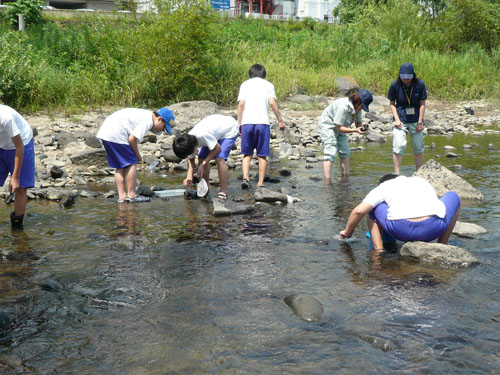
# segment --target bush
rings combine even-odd
[[[44,3],[40,0],[17,0],[11,3],[7,3],[8,8],[7,11],[7,18],[9,22],[17,28],[18,26],[18,14],[24,15],[24,18],[26,27],[42,23],[43,19],[41,14],[41,10]]]

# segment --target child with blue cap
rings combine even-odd
[[[105,119],[97,134],[97,138],[101,139],[107,155],[108,163],[111,168],[116,168],[115,177],[118,193],[118,203],[126,202],[131,203],[148,202],[150,198],[142,196],[136,194],[137,164],[142,158],[139,152],[138,145],[143,139],[148,130],[161,131],[165,130],[167,133],[172,134],[172,123],[175,119],[173,112],[166,107],[164,107],[155,112],[149,110],[133,108],[126,108],[115,112]]]

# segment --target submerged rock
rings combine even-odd
[[[412,175],[421,177],[429,181],[436,191],[436,192],[440,197],[449,191],[454,191],[458,193],[461,199],[465,199],[483,201],[484,199],[484,195],[469,183],[459,176],[432,159],[430,159],[417,171]]]
[[[441,266],[469,267],[470,266],[480,264],[477,258],[462,248],[456,246],[434,243],[418,242],[407,242],[400,248],[399,256],[403,258],[415,258],[424,262],[435,263]]]
[[[12,320],[9,314],[3,311],[0,311],[0,330],[5,330],[10,324]]]
[[[252,211],[256,208],[252,205],[249,205],[235,202],[230,200],[226,200],[214,199],[213,202],[213,213],[212,211],[213,216],[225,216],[237,214],[244,214]]]
[[[386,339],[378,337],[365,334],[360,334],[359,337],[364,341],[374,346],[379,348],[385,352],[397,349],[396,345],[390,341]]]
[[[53,279],[48,279],[40,283],[40,287],[45,290],[52,292],[59,292],[63,289],[63,285],[59,282]]]
[[[301,294],[294,295],[288,295],[284,297],[284,302],[291,308],[295,315],[296,315],[306,322],[320,321],[320,320],[324,319],[323,308],[321,303],[314,297],[309,295]]]
[[[486,229],[476,224],[457,221],[452,233],[459,236],[473,238],[479,234],[482,234],[487,233]]]

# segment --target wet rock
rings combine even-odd
[[[323,320],[324,316],[322,304],[314,297],[309,295],[303,294],[295,294],[293,295],[288,295],[284,297],[284,302],[291,308],[295,315],[296,315],[306,322],[311,322]]]
[[[12,319],[9,314],[8,314],[4,311],[0,311],[0,331],[2,331],[8,328],[10,323],[12,322]]]
[[[369,130],[366,135],[366,137],[367,141],[372,142],[386,142],[387,140],[383,135],[378,133],[374,131]]]
[[[417,171],[412,175],[419,176],[427,180],[434,188],[439,197],[448,191],[456,191],[462,199],[482,201],[484,200],[484,195],[462,178],[432,159],[430,159]]]
[[[48,188],[45,195],[46,199],[57,201],[61,200],[67,193],[65,190],[63,190],[52,188]]]
[[[254,195],[255,201],[272,202],[278,202],[276,201],[287,202],[288,200],[287,195],[274,191],[264,188],[259,188],[255,191]]]
[[[396,349],[398,348],[395,344],[388,340],[383,338],[365,334],[360,334],[359,337],[364,341],[386,352]]]
[[[252,211],[256,208],[252,205],[249,205],[235,202],[230,200],[225,200],[215,199],[211,202],[213,202],[213,210],[212,212],[213,216],[225,216],[237,214],[244,214]]]
[[[475,238],[477,235],[487,233],[486,229],[476,224],[457,221],[452,233],[459,236],[464,237]]]
[[[87,190],[83,190],[78,194],[82,197],[87,198],[94,198],[98,196],[100,194],[98,193],[93,191]]]
[[[59,167],[55,166],[54,166],[50,168],[50,174],[52,178],[56,179],[61,178],[64,174],[64,170]]]
[[[74,194],[68,193],[64,195],[59,202],[60,206],[64,208],[68,208],[73,206],[75,202],[76,197]]]
[[[322,181],[323,179],[323,177],[318,175],[313,175],[309,176],[309,179],[313,181]]]
[[[479,264],[479,262],[477,258],[465,250],[456,246],[440,244],[441,243],[429,243],[416,241],[418,242],[407,242],[400,248],[399,256],[403,258],[409,258],[418,259],[426,263],[434,263],[442,266],[467,267]]]
[[[136,194],[141,195],[147,197],[153,197],[154,195],[154,191],[147,186],[143,185],[140,185],[136,190]]]
[[[456,147],[449,145],[445,145],[444,148],[444,150],[448,151],[452,151],[456,150]]]
[[[452,158],[456,158],[461,156],[462,155],[455,153],[451,152],[447,152],[449,153],[446,153],[446,157]]]
[[[44,290],[48,290],[46,291],[58,293],[59,292],[63,289],[63,285],[59,282],[56,280],[52,279],[48,279],[44,281],[43,280],[40,284],[40,287]]]
[[[74,175],[73,178],[75,185],[86,185],[87,183],[85,179],[80,176],[76,175]]]
[[[320,161],[318,158],[314,157],[308,157],[304,160],[306,160],[306,162],[311,163],[316,163]]]

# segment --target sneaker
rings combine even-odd
[[[243,178],[242,183],[241,185],[242,189],[248,189],[250,185],[249,182],[249,180],[245,178]]]
[[[149,202],[151,199],[148,197],[143,196],[139,195],[135,195],[135,196],[131,198],[127,197],[126,200],[126,202],[131,203],[136,203]]]
[[[123,203],[127,202],[127,198],[125,199],[119,199],[118,198],[117,203]]]

